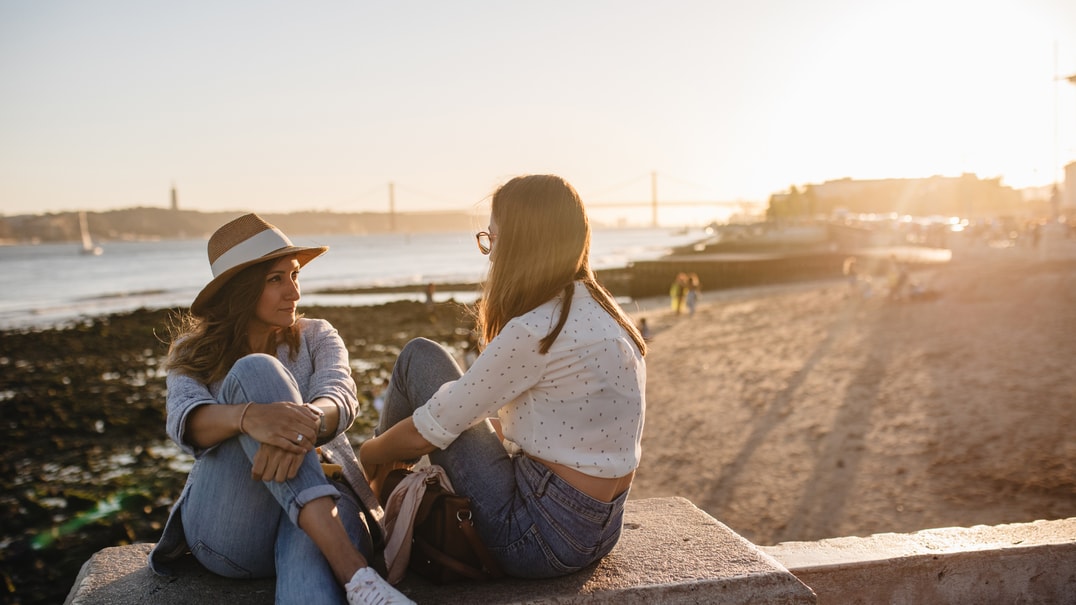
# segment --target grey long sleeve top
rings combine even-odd
[[[358,404],[345,346],[339,335],[329,322],[322,320],[300,319],[300,349],[295,359],[291,359],[286,345],[278,349],[277,357],[295,377],[305,403],[325,396],[336,402],[340,412],[340,419],[332,440],[322,446],[322,453],[326,460],[341,465],[345,482],[350,486],[366,509],[366,522],[375,544],[381,544],[383,533],[380,523],[383,512],[365,479],[354,451],[344,431],[353,423],[358,411]],[[195,448],[185,440],[185,430],[189,414],[200,405],[216,404],[221,382],[209,385],[177,372],[170,372],[167,378],[168,389],[166,431],[183,451],[195,456],[197,465],[204,454],[214,448]],[[157,574],[170,575],[169,564],[187,551],[180,512],[181,507],[190,487],[190,479],[174,505],[160,539],[149,556],[149,565]]]
[[[339,423],[333,432],[336,436],[350,427],[356,417],[358,409],[355,384],[351,376],[346,347],[335,328],[326,320],[299,319],[301,332],[300,349],[294,361],[289,355],[287,345],[282,345],[277,352],[277,357],[295,378],[306,403],[325,396],[334,401],[339,409]],[[216,404],[221,381],[207,385],[188,375],[173,371],[167,377],[166,429],[169,436],[182,450],[198,458],[209,449],[194,448],[185,437],[187,421],[192,411],[200,405]]]

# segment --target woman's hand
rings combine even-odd
[[[247,408],[238,429],[263,444],[300,456],[315,448],[320,416],[304,405],[284,402],[268,404],[250,404]]]
[[[367,458],[366,454],[368,445],[375,437],[362,443],[359,448],[358,452],[358,456],[364,475],[369,483],[378,473],[380,465],[370,462]]]
[[[256,480],[282,482],[295,477],[307,453],[298,454],[267,444],[262,444],[254,457],[251,473],[252,478]]]
[[[381,489],[389,471],[395,468],[409,468],[411,465],[403,465],[390,463],[380,464],[375,464],[369,460],[369,446],[376,437],[362,443],[359,449],[358,456],[360,460],[360,465],[367,481],[376,497],[380,500],[384,500],[381,495]],[[364,461],[364,453],[367,454]]]
[[[358,454],[365,476],[375,494],[380,494],[380,489],[389,472],[398,468],[410,469],[414,464],[402,462],[406,460],[415,460],[433,451],[437,448],[424,439],[416,429],[412,418],[408,417],[390,428],[384,433],[368,440],[361,444]]]
[[[267,404],[250,403],[246,404],[220,404],[200,405],[192,411],[187,422],[185,440],[196,448],[210,448],[243,432],[261,443],[271,445],[296,454],[302,454],[314,449],[319,421],[318,414],[301,404],[280,402]]]

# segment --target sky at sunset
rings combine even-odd
[[[174,183],[183,209],[276,212],[303,210],[384,211],[392,181],[397,210],[469,209],[513,174],[554,172],[568,178],[588,202],[648,201],[655,172],[659,198],[670,200],[766,200],[774,191],[839,178],[921,177],[969,172],[1020,188],[1054,182],[1061,165],[1076,160],[1076,86],[1055,77],[1076,74],[1076,3],[1072,0],[814,0],[706,1],[382,2],[268,2],[42,1],[0,0],[0,214],[165,206]]]

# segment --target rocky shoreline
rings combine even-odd
[[[165,355],[169,310],[141,311],[89,319],[71,327],[4,331],[0,340],[0,403],[3,407],[2,435],[5,445],[0,462],[3,489],[0,496],[0,571],[6,603],[61,603],[83,562],[94,552],[108,546],[156,540],[174,498],[178,495],[190,464],[189,457],[179,452],[164,434],[164,373],[159,369]],[[377,417],[371,402],[385,384],[399,348],[413,336],[427,336],[462,352],[474,322],[469,307],[448,300],[429,307],[422,303],[405,301],[367,307],[303,307],[306,316],[327,319],[338,328],[349,350],[364,414],[348,432],[356,442],[368,435]]]

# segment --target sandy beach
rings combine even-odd
[[[675,316],[666,310],[643,312],[654,330],[648,362],[647,412],[642,463],[632,490],[632,498],[681,495],[757,544],[943,527],[1016,522],[1076,516],[1076,364],[1076,241],[1055,237],[1036,249],[987,247],[985,243],[956,247],[952,263],[912,273],[912,278],[937,296],[931,300],[891,302],[880,287],[867,301],[851,295],[846,282],[836,281],[707,293],[695,317]]]

